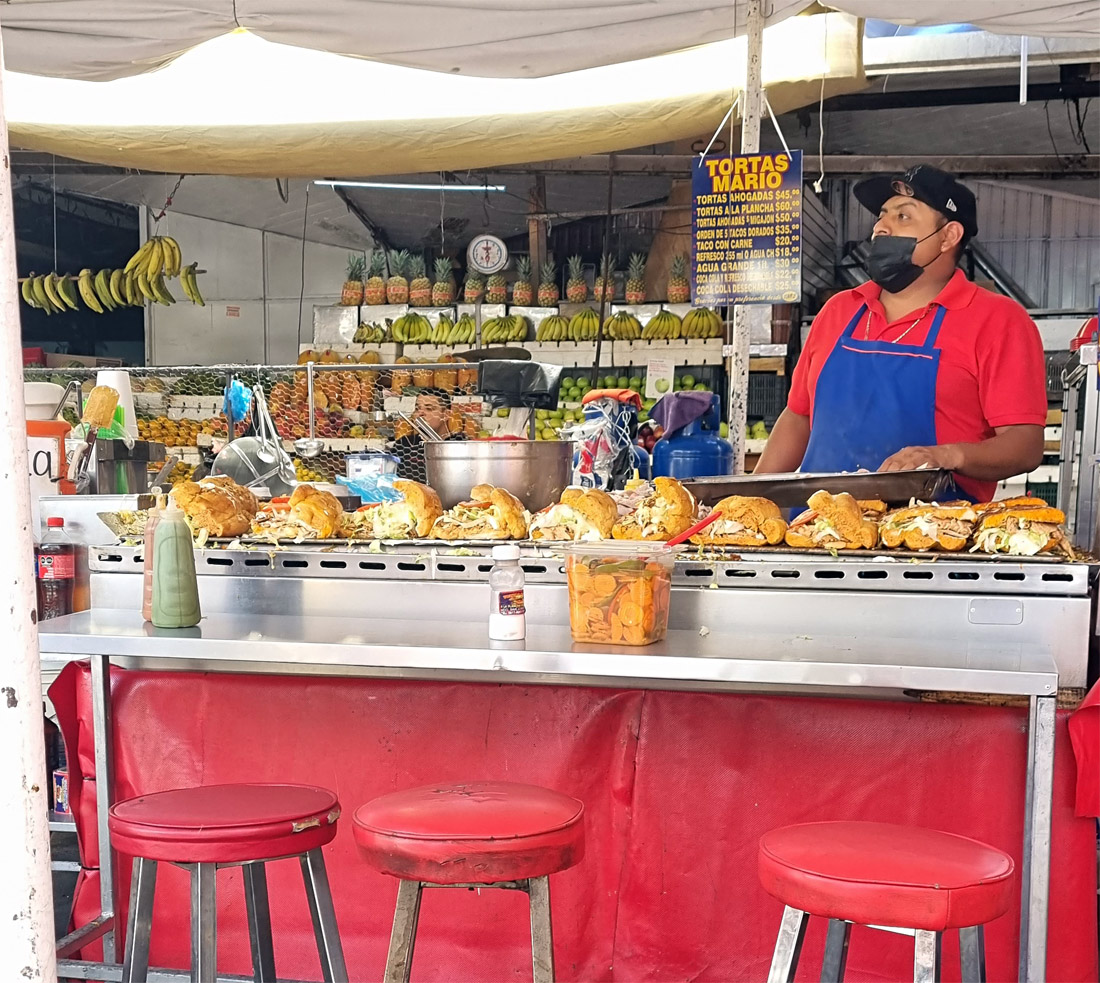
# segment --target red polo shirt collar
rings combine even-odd
[[[957,268],[951,278],[932,302],[950,310],[956,310],[968,307],[974,298],[978,288],[969,281],[962,270]],[[873,282],[869,281],[853,289],[869,306],[874,305],[881,311],[880,296],[883,288]]]

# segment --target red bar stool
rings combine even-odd
[[[821,981],[843,980],[851,924],[861,924],[915,936],[914,980],[920,983],[938,981],[940,944],[943,930],[959,930],[963,983],[985,983],[984,924],[1006,913],[1012,901],[1014,864],[1010,856],[979,841],[935,830],[869,822],[824,822],[791,826],[770,831],[759,840],[759,876],[766,891],[786,905],[768,979],[770,983],[789,983],[793,980],[809,915],[830,918]]]
[[[297,856],[301,865],[325,983],[345,983],[348,979],[321,847],[333,840],[340,809],[336,795],[325,788],[275,784],[234,784],[178,789],[132,798],[113,805],[108,814],[113,847],[134,857],[122,979],[123,983],[141,983],[147,979],[157,862],[166,861],[191,872],[191,981],[205,983],[216,980],[216,870],[240,865],[243,875],[255,983],[276,981],[265,862]]]
[[[553,948],[548,875],[576,865],[584,855],[583,803],[556,791],[524,784],[485,782],[421,787],[385,795],[359,808],[354,815],[353,832],[367,862],[382,872],[401,879],[385,972],[385,983],[409,982],[423,887],[483,887],[521,890],[529,895],[534,983],[550,983],[554,978]]]

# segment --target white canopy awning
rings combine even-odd
[[[450,76],[269,42],[249,32],[239,31],[199,45],[156,72],[101,83],[6,72],[4,90],[12,145],[87,161],[159,171],[269,177],[347,177],[480,168],[618,150],[710,134],[722,120],[745,76],[746,40],[742,37],[661,56],[542,78],[509,80]],[[847,14],[792,17],[765,30],[763,78],[773,110],[778,114],[807,104],[829,95],[863,87],[858,21]]]
[[[1,7],[6,67],[18,72],[99,81],[140,74],[162,66],[188,49],[242,27],[268,41],[452,75],[512,78],[538,78],[651,57],[728,39],[745,32],[746,0],[510,0],[506,3],[469,0],[167,0],[12,0]],[[1100,35],[1096,0],[830,0],[829,6],[859,16],[908,25],[967,23],[997,33],[1061,36]],[[809,7],[811,0],[766,0],[767,24],[775,24]]]

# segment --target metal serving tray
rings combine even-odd
[[[847,492],[857,498],[866,500],[879,499],[891,504],[907,504],[912,499],[932,501],[952,487],[952,473],[943,469],[919,469],[890,472],[753,474],[734,476],[728,475],[698,478],[683,482],[697,499],[709,506],[730,495],[766,497],[782,508],[805,507],[808,497],[823,489],[833,494]]]

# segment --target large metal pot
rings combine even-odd
[[[528,510],[534,512],[558,501],[560,494],[570,483],[572,472],[572,443],[565,441],[516,440],[429,441],[424,443],[427,482],[439,495],[445,509],[469,498],[471,488],[482,482],[505,488],[522,501]]]

